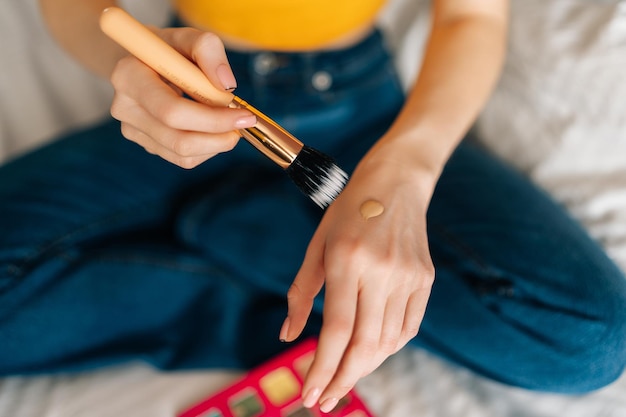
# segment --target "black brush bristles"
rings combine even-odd
[[[298,154],[295,159],[286,170],[288,175],[304,194],[308,195],[317,205],[323,209],[329,206],[342,191],[348,180],[348,174],[335,164],[334,160],[321,152],[309,147],[305,145]]]

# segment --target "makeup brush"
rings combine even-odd
[[[294,183],[321,208],[326,208],[339,194],[347,182],[348,176],[329,156],[304,144],[267,116],[240,98],[229,92],[216,88],[198,67],[125,11],[116,7],[109,7],[103,11],[100,20],[100,26],[103,32],[166,79],[176,85],[196,101],[214,106],[220,106],[247,109],[257,117],[257,124],[253,127],[239,130],[240,135],[265,155],[286,171]]]

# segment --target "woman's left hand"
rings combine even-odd
[[[303,329],[310,314],[315,297],[325,285],[323,323],[316,354],[303,387],[304,405],[309,407],[319,402],[323,411],[330,411],[358,380],[378,367],[387,357],[396,352],[417,334],[426,307],[434,277],[434,268],[429,254],[426,230],[426,212],[434,181],[425,171],[380,157],[367,157],[361,162],[343,192],[327,210],[310,243],[303,263],[288,293],[289,314],[279,336],[286,341],[295,339]],[[360,205],[370,198],[379,201],[384,207],[384,213],[366,220],[360,213]]]
[[[330,411],[361,377],[369,373],[416,335],[423,317],[434,279],[434,269],[428,248],[426,213],[437,179],[447,160],[476,118],[498,79],[505,55],[509,0],[483,0],[468,2],[449,0],[435,0],[432,5],[433,15],[431,28],[418,77],[409,92],[403,108],[390,128],[361,161],[344,190],[327,210],[310,243],[302,265],[288,294],[289,313],[279,337],[291,341],[300,334],[311,311],[314,298],[325,285],[323,322],[316,354],[303,386],[304,406],[311,406],[319,401],[322,411]],[[381,202],[385,209],[381,215],[366,220],[361,217],[359,206],[370,198]]]

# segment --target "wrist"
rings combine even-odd
[[[370,150],[364,159],[381,160],[393,164],[404,171],[406,175],[419,178],[424,184],[434,187],[448,159],[460,140],[454,139],[449,139],[449,136],[438,132],[414,132],[401,135],[387,134]]]
[[[424,208],[426,208],[431,197],[441,172],[441,168],[422,156],[403,152],[401,148],[385,145],[373,147],[361,161],[352,177],[351,181],[361,178],[361,173],[367,180],[367,187],[363,188],[369,192],[376,190],[390,192],[409,192],[421,196],[420,200],[424,202]]]

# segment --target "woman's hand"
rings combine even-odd
[[[279,338],[291,341],[300,334],[311,311],[314,297],[325,286],[323,321],[317,352],[303,387],[305,407],[319,402],[323,411],[330,411],[361,377],[369,373],[416,335],[423,317],[434,278],[434,269],[429,253],[426,228],[426,212],[437,179],[447,160],[474,121],[496,83],[505,55],[509,0],[483,0],[468,2],[449,0],[435,0],[430,34],[417,80],[408,93],[404,107],[390,128],[362,160],[343,192],[328,209],[310,243],[303,263],[288,294],[289,312]],[[380,215],[365,221],[360,214],[360,205],[370,199],[379,200],[386,210]]]
[[[239,135],[235,130],[253,126],[256,122],[256,117],[246,110],[207,106],[185,98],[180,90],[163,79],[155,72],[135,57],[127,56],[119,61],[112,72],[111,79],[115,92],[111,110],[111,115],[122,122],[121,129],[124,136],[143,147],[149,152],[160,156],[170,162],[184,168],[193,168],[217,154],[231,150],[238,143]],[[225,90],[235,89],[236,82],[227,60],[223,44],[216,35],[189,28],[154,29],[158,35],[201,68],[214,85]]]
[[[317,352],[303,387],[304,405],[310,407],[319,401],[323,411],[328,412],[354,386],[358,379],[370,373],[417,334],[426,307],[434,277],[434,270],[428,249],[425,216],[434,181],[431,176],[415,168],[381,156],[380,151],[376,157],[366,157],[360,164],[343,192],[328,209],[310,243],[303,264],[288,293],[289,313],[280,335],[281,339],[292,340],[300,334],[311,311],[314,298],[325,285],[323,321]],[[384,211],[381,215],[365,220],[360,213],[360,205],[369,198],[383,203]]]

